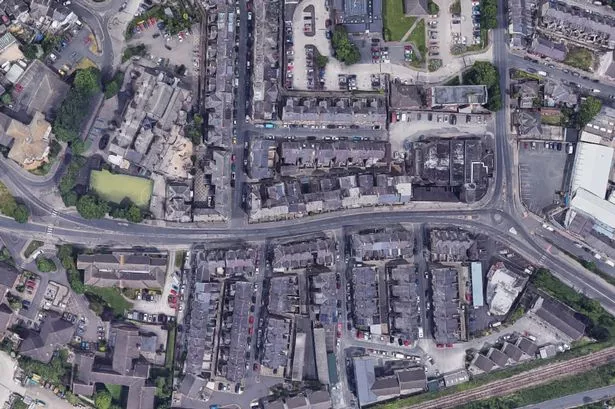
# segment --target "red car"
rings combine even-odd
[[[254,323],[254,316],[249,316],[249,323],[252,324]]]
[[[171,289],[170,292],[170,294],[174,295],[173,296],[177,295],[177,291],[173,289]]]
[[[447,343],[446,346],[448,348],[453,348],[453,344],[451,343]]]
[[[444,348],[444,344],[436,344],[436,347],[439,348]]]

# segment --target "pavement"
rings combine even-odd
[[[533,405],[524,406],[518,409],[566,409],[573,408],[589,404],[589,403],[598,402],[615,397],[615,385],[611,385],[604,387],[590,390],[569,395]]]

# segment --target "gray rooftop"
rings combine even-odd
[[[431,106],[460,105],[477,104],[482,105],[487,103],[488,98],[487,87],[484,85],[460,85],[456,86],[436,86],[431,88]]]

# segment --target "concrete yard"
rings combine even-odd
[[[567,155],[564,143],[561,151],[545,148],[543,141],[535,142],[535,149],[532,149],[532,142],[521,142],[519,148],[519,167],[521,198],[526,207],[532,212],[541,216],[547,206],[561,204],[560,197],[556,192],[564,189],[563,183],[565,179],[564,175],[566,167],[567,161],[572,161],[572,155]]]

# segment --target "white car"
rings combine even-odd
[[[65,1],[63,3],[64,6],[67,6],[71,4],[71,1],[69,0]]]

